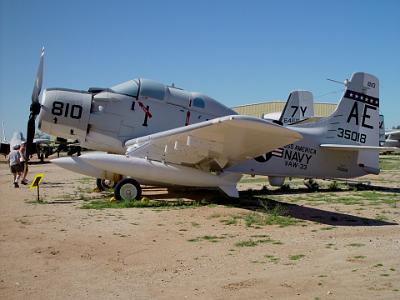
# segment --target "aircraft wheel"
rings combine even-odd
[[[116,186],[116,182],[113,181],[113,180],[97,178],[96,181],[97,188],[101,191],[104,191],[112,189]]]
[[[116,186],[115,187],[114,193],[115,199],[120,200],[128,201],[139,200],[141,197],[142,191],[139,183],[135,180],[131,178],[125,178],[118,182]]]

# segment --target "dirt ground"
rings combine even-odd
[[[258,190],[265,184],[265,177],[246,178],[240,183],[241,199],[214,203],[208,205],[90,209],[82,209],[82,205],[97,197],[106,201],[107,195],[93,192],[94,180],[59,168],[51,163],[30,165],[30,179],[37,173],[45,173],[45,178],[40,190],[44,204],[36,202],[36,191],[24,186],[16,190],[11,184],[11,178],[6,162],[1,158],[0,165],[0,299],[400,299],[400,172],[398,167],[389,167],[379,176],[370,176],[366,179],[381,187],[371,191],[336,190],[331,187],[312,194],[300,187],[287,192]],[[166,189],[145,189],[144,194],[151,199],[185,198],[189,199],[216,198],[215,193],[201,191],[179,194],[166,194]],[[264,222],[271,214],[271,225]],[[400,155],[390,163],[400,161]]]

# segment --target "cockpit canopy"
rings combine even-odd
[[[111,90],[117,93],[123,94],[137,98],[138,96],[146,98],[146,97],[160,100],[164,100],[165,94],[165,86],[162,84],[152,80],[144,79],[133,79],[135,80],[130,80],[117,85],[111,87]]]
[[[191,92],[173,87],[166,86],[156,81],[141,78],[127,81],[114,86],[109,89],[113,92],[144,100],[148,98],[165,101],[167,103],[184,107],[191,107],[200,111],[207,111],[209,114],[217,116],[231,114],[236,114],[235,112],[213,99],[203,94],[195,92]]]

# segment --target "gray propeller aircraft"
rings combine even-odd
[[[294,91],[290,93],[284,108],[282,112],[276,112],[265,114],[263,115],[263,119],[268,120],[277,121],[279,122],[274,122],[284,126],[309,118],[314,117],[314,105],[313,96],[312,92],[308,91]]]
[[[380,138],[379,142],[382,147],[383,147],[383,151],[387,152],[398,151],[400,150],[400,130],[395,130],[397,129],[386,131],[385,132],[384,120],[384,116],[380,114],[380,124],[379,122],[380,130],[380,135],[379,133]]]
[[[90,88],[86,91],[57,88],[45,89],[40,104],[39,99],[42,84],[44,51],[42,51],[39,67],[32,96],[31,112],[28,122],[28,143],[32,142],[37,116],[40,129],[48,134],[76,140],[84,147],[106,152],[85,154],[78,157],[65,157],[52,160],[55,164],[78,173],[117,182],[114,192],[117,199],[133,200],[141,197],[141,184],[150,184],[162,186],[175,185],[180,186],[218,188],[231,197],[238,197],[236,185],[242,174],[266,174],[276,181],[285,176],[308,178],[346,178],[379,173],[378,151],[379,115],[379,81],[375,76],[365,73],[354,73],[336,110],[330,117],[313,122],[302,121],[285,127],[267,120],[240,115],[213,99],[201,93],[191,92],[142,78],[132,80],[107,88]]]
[[[392,130],[394,131],[389,131],[385,133],[385,142],[383,146],[400,148],[400,130]]]

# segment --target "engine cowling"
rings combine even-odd
[[[80,141],[84,141],[87,135],[88,125],[91,107],[92,95],[88,92],[64,89],[48,89],[43,93],[42,105],[39,117],[39,128],[49,134],[56,136],[60,136],[64,138],[76,139]]]

